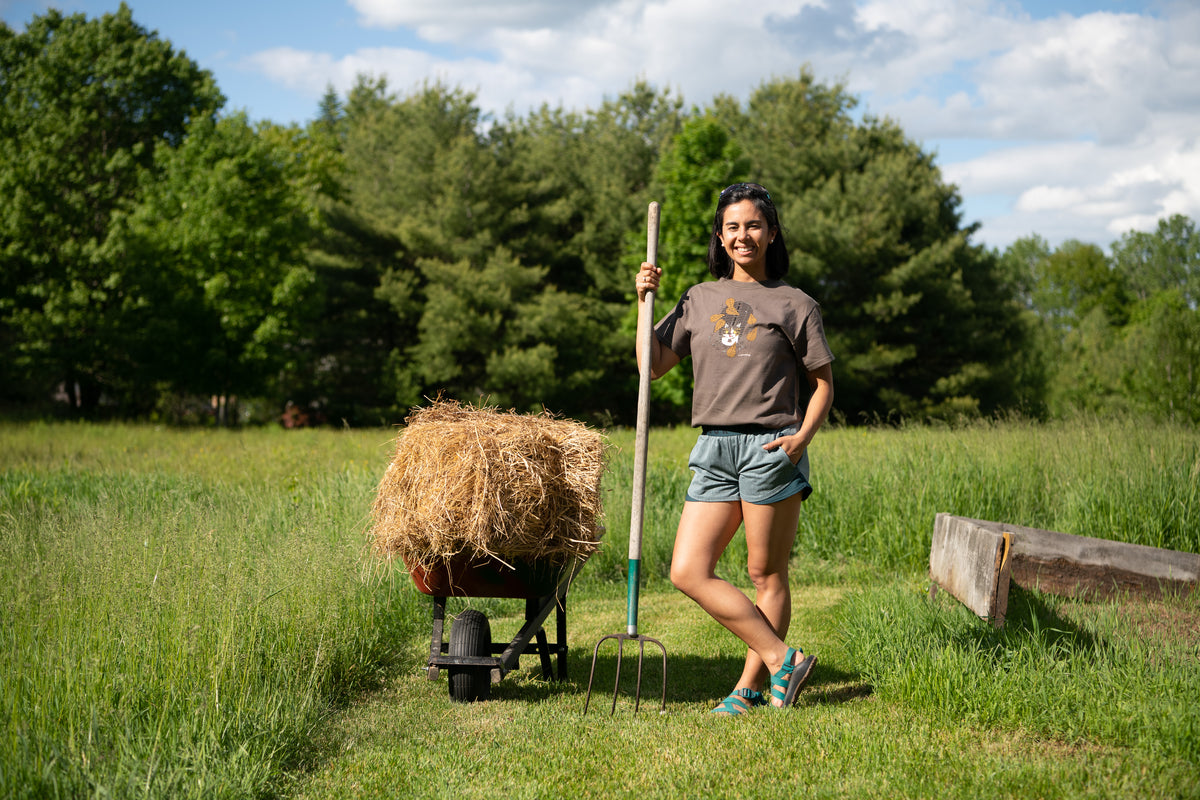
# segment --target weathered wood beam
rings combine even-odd
[[[949,592],[980,617],[992,621],[997,627],[1002,626],[1006,615],[1009,584],[1009,562],[1010,536],[1002,531],[996,531],[971,519],[940,513],[936,516],[930,558],[930,574],[934,584]]]
[[[1140,545],[993,522],[974,520],[975,524],[993,532],[1012,533],[1011,580],[1022,587],[1058,595],[1083,598],[1105,598],[1126,593],[1154,599],[1169,595],[1186,596],[1200,585],[1200,554],[1169,550]]]
[[[1188,553],[938,513],[936,517],[930,555],[930,574],[935,586],[947,590],[980,617],[991,620],[997,626],[1003,625],[1010,581],[1022,587],[1076,598],[1102,598],[1131,595],[1157,599],[1167,595],[1185,596],[1200,587],[1200,554]]]

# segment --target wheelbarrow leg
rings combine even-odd
[[[549,645],[544,627],[539,627],[535,635],[544,680],[551,680],[553,676]],[[536,618],[539,608],[539,599],[530,597],[526,599],[526,621]]]
[[[558,600],[556,619],[557,627],[558,665],[558,681],[567,681],[567,649],[566,602],[565,592]]]
[[[446,603],[446,598],[434,596],[433,601],[433,617],[430,653],[430,659],[428,663],[428,679],[435,682],[439,676],[439,669],[436,665],[436,659],[441,656],[443,649],[444,626]]]

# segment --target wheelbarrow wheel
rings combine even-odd
[[[452,622],[449,641],[449,656],[486,657],[491,655],[491,638],[489,622],[484,614],[474,609],[466,609]],[[448,666],[449,693],[452,700],[460,702],[470,702],[487,699],[490,693],[491,671],[488,667],[460,666]]]

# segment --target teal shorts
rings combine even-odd
[[[807,450],[794,465],[782,446],[769,451],[763,449],[763,445],[783,436],[795,433],[796,427],[776,430],[753,428],[726,429],[705,428],[689,456],[689,467],[694,473],[686,495],[688,501],[709,502],[743,501],[763,505],[775,503],[798,494],[805,500],[813,490],[808,481],[809,465]]]

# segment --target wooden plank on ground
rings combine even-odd
[[[1200,585],[1200,554],[1190,553],[987,521],[971,520],[974,524],[996,533],[1007,532],[1012,533],[1011,580],[1024,588],[1031,588],[1058,595],[1083,598],[1104,598],[1128,594],[1154,599],[1167,595],[1187,596]]]
[[[940,512],[936,517],[930,556],[930,576],[936,585],[949,592],[981,618],[990,620],[998,627],[1003,625],[1007,607],[1009,576],[1009,536],[972,520]]]

